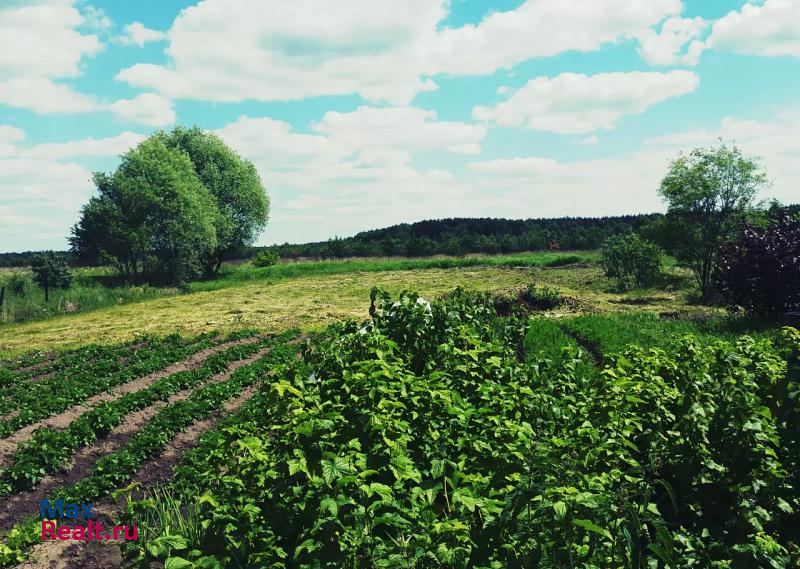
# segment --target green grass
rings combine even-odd
[[[720,339],[734,341],[740,334],[749,334],[757,336],[773,336],[779,328],[778,326],[741,318],[725,316],[711,316],[707,318],[691,319],[670,319],[646,312],[621,313],[620,314],[586,315],[565,319],[561,323],[563,327],[596,347],[605,355],[621,352],[628,344],[636,344],[646,348],[655,347],[668,349],[684,336],[692,335],[709,342]]]
[[[356,273],[480,267],[553,267],[596,261],[599,257],[596,251],[582,252],[539,252],[492,256],[478,255],[462,257],[398,258],[361,258],[342,260],[286,262],[271,267],[259,268],[246,264],[227,264],[216,278],[190,283],[188,292],[207,292],[264,280],[274,281],[306,277]],[[14,274],[24,279],[24,291],[19,295],[7,289],[5,302],[0,312],[0,324],[16,323],[46,319],[62,314],[85,312],[116,305],[123,305],[174,296],[180,293],[175,287],[135,286],[106,286],[114,280],[111,272],[101,268],[81,268],[73,271],[73,285],[69,290],[52,290],[50,302],[45,303],[43,291],[31,282],[30,272],[25,270],[0,272],[0,286],[7,284]]]

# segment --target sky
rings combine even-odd
[[[257,168],[271,200],[270,220],[259,244],[316,241],[398,223],[445,217],[508,217],[597,216],[665,210],[657,191],[670,160],[693,147],[715,144],[720,138],[761,159],[771,182],[759,198],[800,203],[800,0],[291,0],[0,0],[0,252],[66,248],[68,232],[93,192],[92,171],[114,171],[123,154],[157,129],[196,125],[214,132]]]

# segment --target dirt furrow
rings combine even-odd
[[[77,567],[102,567],[106,569],[120,569],[124,566],[121,550],[117,542],[105,542],[91,541],[79,542],[57,541],[45,541],[35,546],[28,560],[17,566],[17,569],[67,569]],[[249,387],[236,397],[225,403],[222,409],[207,419],[195,423],[186,430],[181,432],[167,444],[162,454],[144,463],[130,481],[146,488],[165,482],[172,478],[173,470],[183,453],[191,449],[202,434],[214,428],[223,417],[234,412],[255,395],[259,388],[258,384]],[[104,525],[110,525],[120,517],[125,507],[125,497],[120,497],[117,501],[108,499],[96,504],[93,510]]]
[[[145,409],[127,416],[125,422],[118,426],[106,437],[89,446],[83,448],[76,452],[68,468],[61,472],[45,476],[37,487],[31,491],[15,494],[3,499],[7,507],[0,511],[0,532],[4,532],[29,515],[37,513],[40,500],[48,498],[55,489],[76,483],[88,474],[96,462],[102,457],[117,451],[129,440],[162,408],[168,404],[187,399],[195,389],[190,389],[174,395],[167,401],[157,403]],[[252,356],[232,363],[226,371],[216,375],[202,385],[225,381],[239,368],[252,363],[263,357],[271,348],[266,347]]]
[[[5,439],[0,440],[0,466],[6,466],[10,457],[20,444],[30,438],[35,430],[42,427],[65,428],[77,417],[86,411],[90,407],[101,403],[115,400],[126,394],[144,389],[162,378],[178,372],[193,370],[201,366],[208,357],[234,346],[253,343],[262,339],[258,336],[227,342],[197,352],[181,362],[168,366],[161,370],[118,386],[110,391],[96,395],[77,405],[63,412],[33,424],[24,427]]]

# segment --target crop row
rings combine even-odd
[[[0,437],[5,437],[26,426],[53,415],[60,413],[89,398],[180,361],[192,354],[215,345],[216,340],[203,336],[200,340],[185,344],[176,336],[171,336],[158,343],[154,343],[150,349],[138,351],[128,361],[120,362],[114,357],[106,369],[98,370],[94,364],[89,365],[86,369],[72,373],[68,379],[58,378],[49,378],[18,391],[14,396],[14,409],[18,412],[0,422]]]
[[[78,348],[61,354],[45,364],[33,370],[22,371],[18,368],[14,370],[4,367],[0,367],[0,385],[7,390],[3,395],[3,400],[0,404],[0,412],[5,412],[9,403],[13,401],[14,395],[26,387],[19,385],[35,376],[49,375],[50,380],[67,376],[70,372],[84,370],[96,362],[95,369],[101,370],[110,366],[118,365],[119,359],[130,357],[145,341],[149,343],[151,339],[140,337],[136,341],[116,346],[111,346],[94,344]],[[19,367],[26,367],[30,362],[20,362],[26,365]]]
[[[696,337],[677,340],[670,351],[632,346],[606,358],[605,367],[587,374],[582,366],[549,366],[546,359],[520,360],[509,325],[527,329],[519,320],[497,321],[480,297],[472,304],[463,295],[432,304],[405,293],[397,300],[374,294],[370,323],[334,325],[259,395],[259,403],[204,439],[196,453],[186,454],[168,491],[176,503],[190,505],[184,525],[196,533],[176,535],[178,525],[155,520],[152,499],[131,505],[132,516],[148,511],[147,543],[173,544],[157,551],[131,542],[131,556],[147,568],[155,556],[179,567],[392,567],[509,568],[795,567],[800,560],[800,496],[800,333],[786,329],[774,342],[744,337],[733,342],[704,342]]]
[[[78,482],[70,486],[58,489],[52,498],[62,498],[68,502],[85,502],[95,500],[113,491],[130,478],[145,461],[160,454],[169,441],[180,431],[220,410],[225,403],[246,388],[260,381],[273,369],[292,360],[298,346],[288,342],[297,332],[287,332],[277,338],[276,346],[266,355],[254,363],[237,369],[226,381],[209,384],[196,391],[188,398],[164,407],[117,452],[107,455],[96,462],[89,474]],[[23,560],[29,548],[39,540],[38,518],[30,518],[14,526],[5,537],[5,542],[0,547],[0,566],[6,566]]]
[[[79,416],[66,429],[39,428],[30,439],[21,444],[12,456],[10,466],[0,471],[0,496],[33,488],[46,474],[56,471],[68,461],[71,454],[77,449],[105,436],[121,423],[127,415],[147,407],[158,401],[163,401],[180,391],[199,385],[228,368],[230,363],[250,356],[272,343],[271,339],[250,344],[238,345],[208,357],[198,369],[181,371],[160,379],[144,389],[130,393],[112,401],[102,403]]]

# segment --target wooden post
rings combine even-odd
[[[4,305],[4,300],[6,287],[2,286],[1,288],[0,286],[0,311],[1,311]]]

